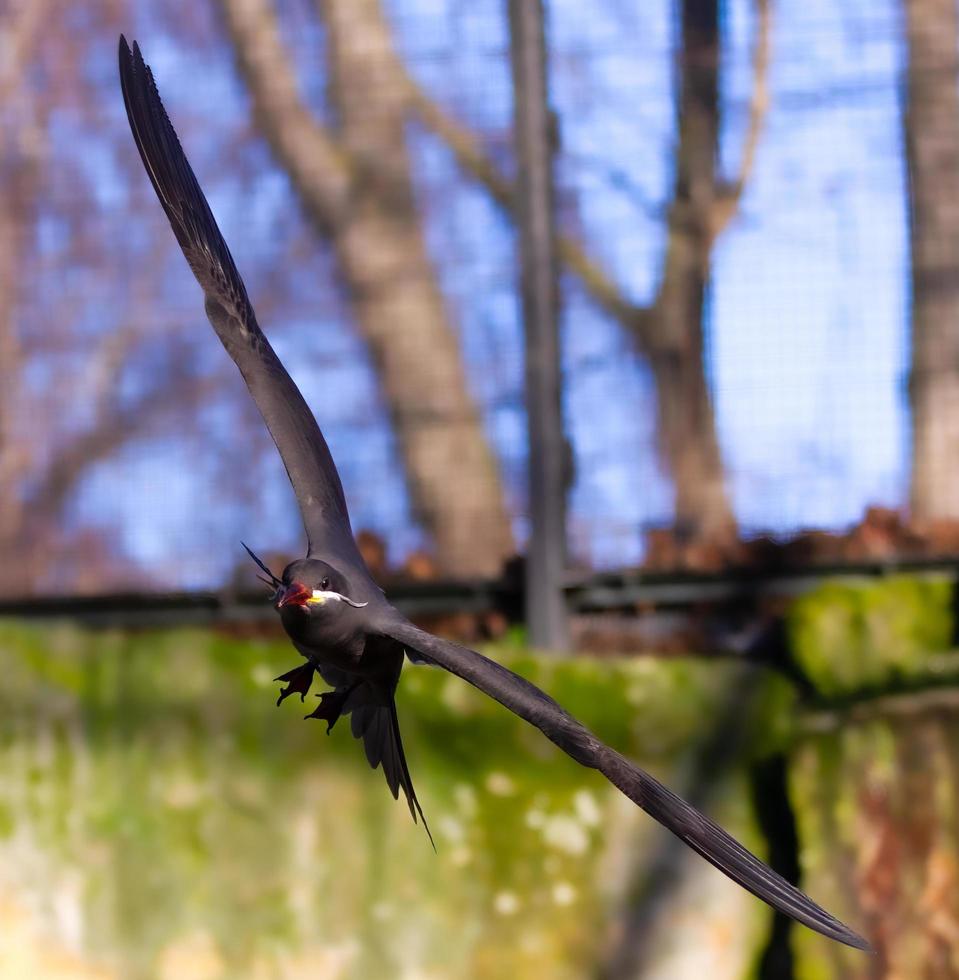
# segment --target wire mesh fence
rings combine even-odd
[[[502,1],[348,0],[78,5],[51,24],[26,0],[0,14],[6,66],[0,67],[0,544],[4,593],[216,586],[238,574],[241,537],[265,553],[298,554],[304,540],[285,473],[243,385],[206,322],[198,292],[135,155],[116,80],[115,43],[121,29],[140,42],[181,140],[243,274],[259,319],[320,421],[342,475],[354,525],[382,574],[489,576],[526,544],[529,528],[521,307],[519,302],[508,18]],[[906,86],[910,39],[897,4],[751,0],[581,4],[559,0],[546,8],[555,132],[564,419],[569,442],[568,549],[572,566],[606,570],[647,561],[660,528],[687,540],[718,540],[850,527],[871,507],[907,508],[913,464],[909,388],[912,313]],[[936,422],[959,434],[956,414]]]

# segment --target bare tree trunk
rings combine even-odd
[[[2,165],[0,171],[3,180],[0,186],[0,369],[5,380],[0,387],[0,547],[4,548],[21,521],[20,479],[26,467],[28,451],[16,434],[16,412],[22,367],[21,349],[16,322],[18,269],[20,249],[17,214],[14,198],[19,180],[15,180],[9,165]]]
[[[908,59],[906,106],[904,125],[909,176],[910,236],[912,255],[912,360],[909,386],[912,410],[912,448],[911,505],[913,516],[919,519],[959,518],[959,285],[959,33],[955,0],[905,0]]]
[[[658,390],[661,455],[676,487],[676,523],[690,537],[726,543],[737,530],[725,489],[711,403],[703,369],[702,317],[711,246],[732,220],[755,163],[757,147],[769,107],[768,78],[772,30],[770,0],[754,0],[756,23],[752,60],[753,80],[748,122],[738,173],[733,181],[718,184],[714,173],[719,117],[716,80],[718,59],[717,10],[716,0],[682,0],[683,32],[679,83],[677,173],[673,201],[669,210],[669,235],[663,275],[656,299],[648,308],[635,305],[582,243],[568,234],[559,234],[558,251],[565,268],[578,278],[597,305],[623,325],[651,365]],[[480,183],[503,210],[512,211],[511,184],[470,132],[447,113],[407,74],[406,81],[410,101],[422,122],[448,144],[462,169]]]
[[[459,348],[427,251],[414,198],[404,128],[408,108],[389,29],[379,0],[323,0],[320,4],[326,26],[331,98],[338,117],[338,133],[327,132],[301,105],[272,10],[264,0],[221,0],[258,121],[279,162],[289,174],[309,216],[332,243],[362,331],[377,366],[406,468],[408,483],[417,515],[433,539],[440,565],[449,575],[495,575],[514,547],[496,461],[468,386]]]
[[[60,162],[48,136],[51,113],[65,109],[88,123],[101,104],[98,90],[78,78],[90,38],[75,32],[48,32],[50,0],[23,0],[0,12],[0,41],[8,57],[0,60],[0,388],[0,556],[0,595],[28,594],[39,589],[101,587],[136,581],[136,570],[116,551],[103,528],[65,527],[62,519],[80,484],[93,467],[148,431],[155,422],[196,416],[199,399],[211,390],[198,375],[193,350],[172,353],[168,372],[152,364],[133,395],[118,383],[150,332],[144,311],[152,306],[144,295],[126,311],[112,310],[120,326],[81,338],[73,331],[93,302],[70,287],[61,294],[35,295],[50,259],[37,246],[35,228],[41,209],[52,208],[69,236],[62,253],[87,275],[115,261],[116,247],[88,223],[91,207],[81,177],[69,197],[50,190],[52,169]],[[24,381],[38,367],[50,376],[40,391]],[[38,68],[41,86],[23,83],[29,65]],[[132,164],[135,153],[126,135],[122,142]],[[101,37],[103,24],[88,25],[93,36]],[[131,292],[140,293],[140,279],[133,272],[135,285]],[[141,165],[129,170],[142,182]],[[140,268],[150,271],[155,265],[145,261]],[[112,263],[106,278],[117,278]]]
[[[682,0],[682,46],[680,55],[675,188],[668,219],[668,238],[663,277],[655,304],[642,319],[639,343],[649,359],[657,386],[660,448],[675,482],[675,518],[678,531],[692,538],[725,541],[736,536],[736,524],[727,495],[710,394],[703,364],[703,318],[717,205],[716,160],[719,130],[718,79],[719,46],[717,0]]]
[[[35,208],[41,136],[32,91],[19,86],[23,68],[34,55],[44,17],[44,3],[24,3],[10,8],[0,22],[0,37],[8,56],[0,75],[0,106],[6,118],[3,146],[0,150],[0,375],[3,379],[0,389],[0,553],[15,554],[12,544],[23,522],[23,480],[32,465],[32,449],[18,431],[22,401],[21,384],[24,360],[17,316],[24,265],[25,242]],[[9,590],[12,582],[23,577],[22,569],[0,568],[0,590]]]

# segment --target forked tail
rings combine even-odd
[[[362,684],[348,700],[345,710],[351,714],[351,727],[354,737],[362,738],[368,761],[374,769],[381,765],[393,798],[398,799],[399,788],[403,789],[414,823],[419,817],[434,849],[435,843],[416,794],[403,747],[395,701],[392,691],[385,695],[370,684]]]

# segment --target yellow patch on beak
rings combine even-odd
[[[319,590],[313,590],[312,594],[306,601],[310,604],[324,604],[327,600],[327,594]]]

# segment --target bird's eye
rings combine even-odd
[[[324,577],[321,582],[320,586],[322,591],[328,591],[330,587],[330,581],[328,577]]]

